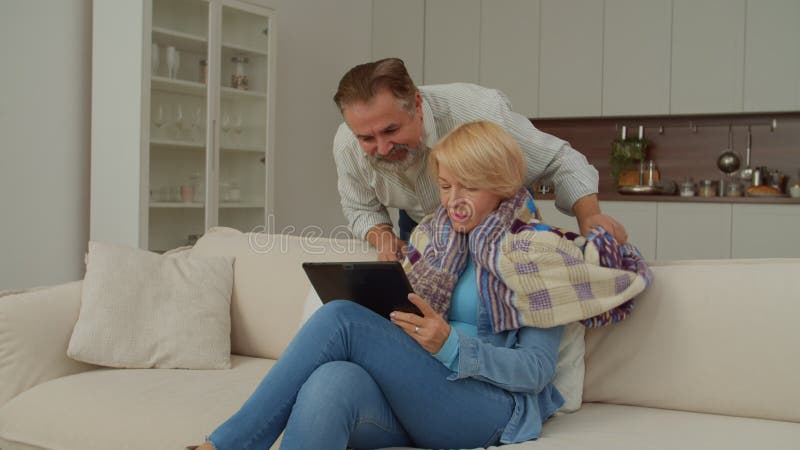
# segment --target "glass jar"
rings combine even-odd
[[[696,187],[694,182],[689,178],[682,182],[680,186],[680,196],[685,197],[690,197],[695,196],[696,192]]]
[[[713,197],[717,196],[718,181],[709,179],[705,179],[700,181],[698,189],[698,195],[702,197]]]
[[[231,76],[231,87],[235,89],[248,90],[249,86],[248,76],[246,74],[246,66],[249,62],[248,58],[244,56],[236,56],[231,59],[231,61],[234,65],[234,70]]]

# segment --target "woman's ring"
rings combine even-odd
[[[415,326],[414,333],[419,334],[420,328],[419,326]]]

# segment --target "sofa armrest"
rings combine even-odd
[[[81,301],[81,281],[51,287],[25,291],[0,293],[0,381],[0,406],[27,389],[52,379],[89,370],[97,367],[69,359],[66,352],[73,328],[79,313]]]

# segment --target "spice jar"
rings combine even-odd
[[[245,68],[247,63],[249,63],[249,59],[244,56],[235,56],[230,60],[235,64],[234,71],[231,77],[231,87],[235,89],[245,90],[249,90],[248,81],[248,77],[245,72]]]
[[[698,191],[698,195],[702,197],[715,197],[717,194],[717,184],[718,186],[717,180],[705,179],[700,181]]]

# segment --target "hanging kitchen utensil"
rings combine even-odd
[[[732,129],[729,125],[728,138],[728,148],[721,154],[719,156],[717,160],[717,167],[724,173],[728,175],[738,170],[741,162],[739,157],[733,150]]]
[[[751,132],[751,128],[749,125],[747,128],[746,156],[745,161],[746,165],[744,169],[741,170],[739,175],[741,179],[749,181],[753,178],[753,171],[754,169],[750,166],[751,162],[751,145],[752,139]]]

